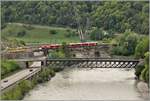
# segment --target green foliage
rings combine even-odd
[[[150,53],[148,52],[146,52],[145,55],[144,61],[144,65],[140,65],[142,66],[138,65],[140,66],[136,67],[136,72],[135,73],[138,78],[140,78],[140,80],[142,80],[148,83],[149,83],[149,59]]]
[[[21,91],[24,96],[32,87],[32,82],[28,80],[22,80],[24,81],[20,82],[19,86],[22,90]]]
[[[49,54],[49,58],[64,58],[65,56],[65,54],[61,51],[55,51],[50,53]]]
[[[1,60],[1,74],[2,78],[3,78],[8,75],[8,74],[20,69],[21,69],[19,65],[15,62],[13,61]]]
[[[51,77],[55,76],[55,73],[53,69],[49,68],[43,68],[38,77],[37,80],[38,83],[42,83],[49,80]]]
[[[43,68],[41,72],[31,80],[24,80],[22,81],[17,85],[13,88],[9,90],[1,95],[1,100],[21,100],[28,91],[29,93],[29,89],[30,90],[38,83],[42,83],[49,80],[51,77],[55,76],[55,71],[53,69],[49,68]]]
[[[140,76],[142,71],[145,67],[144,68],[144,64],[140,64],[142,65],[138,65],[135,69],[135,74],[139,79],[139,75]]]
[[[21,40],[20,40],[20,44],[24,46],[27,44],[23,41]]]
[[[26,93],[32,88],[32,82],[28,80],[23,80],[23,81],[18,84],[18,85],[11,89],[7,92],[1,95],[1,99],[4,100],[21,100]]]
[[[67,29],[66,32],[65,36],[68,38],[74,37],[78,35],[75,33],[76,32],[70,29]]]
[[[137,44],[139,39],[137,34],[130,31],[126,31],[122,36],[117,39],[118,40],[118,44],[117,47],[115,47],[112,51],[113,54],[120,55],[125,55],[125,56],[134,54],[135,50]]]
[[[148,51],[143,55],[145,56],[144,61],[145,59],[145,66],[146,64],[149,68],[149,60],[150,52]]]
[[[8,47],[11,48],[19,47],[24,46],[26,45],[24,41],[20,40],[21,41],[14,39],[9,39],[8,37],[4,36],[2,36],[1,41],[2,41],[1,45],[1,49],[4,50]]]
[[[101,29],[97,29],[97,28],[91,32],[90,37],[92,40],[102,40],[104,36],[104,34],[102,30]]]
[[[93,27],[97,26],[106,30],[112,29],[116,32],[124,32],[125,30],[130,28],[133,31],[137,33],[144,34],[148,34],[149,32],[149,2],[147,1],[100,1],[102,2],[96,1],[92,2],[82,1],[78,2],[78,1],[71,2],[73,1],[42,1],[44,2],[38,1],[37,2],[31,1],[27,1],[23,2],[19,1],[15,2],[11,1],[2,1],[2,8],[1,12],[2,18],[2,25],[4,25],[4,23],[11,22],[17,22],[33,24],[50,25],[64,26],[68,26],[73,28],[77,28],[79,25],[84,28],[89,26],[93,26]]]
[[[58,72],[63,70],[63,68],[54,68],[52,69],[56,72]]]
[[[72,33],[72,34],[73,35],[68,38],[67,36],[66,38],[66,34],[69,34],[66,29],[67,28],[59,27],[52,27],[46,26],[34,25],[30,25],[34,27],[34,29],[31,29],[29,30],[23,27],[23,26],[16,23],[10,23],[12,24],[8,24],[6,28],[2,30],[2,36],[7,37],[7,39],[15,40],[19,41],[21,40],[27,43],[40,43],[38,42],[45,43],[62,43],[63,41],[68,42],[77,42],[79,41],[78,34],[76,34],[74,35],[73,33],[75,33],[75,30],[70,28],[70,29]],[[21,30],[25,30],[26,31],[26,35],[22,37],[17,37],[17,33],[23,31]],[[50,30],[56,30],[57,34],[52,34],[51,35]],[[13,46],[15,45],[14,43]]]
[[[90,39],[92,40],[96,40],[96,41],[100,40],[104,40],[105,41],[110,38],[113,37],[114,32],[112,30],[106,31],[102,31],[104,30],[96,28],[93,30],[92,31],[90,34]]]
[[[149,49],[149,38],[148,37],[144,37],[137,45],[135,51],[135,57],[138,58],[144,58],[145,51],[146,53]]]
[[[113,49],[112,50],[112,54],[118,55],[122,55],[127,56],[128,55],[128,51],[127,48],[126,48],[122,46],[118,46]]]
[[[22,37],[26,35],[26,31],[24,30],[21,31],[17,33],[17,37]]]
[[[49,33],[54,35],[58,33],[57,32],[56,30],[50,30]]]

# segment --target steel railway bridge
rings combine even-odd
[[[53,59],[41,58],[33,58],[31,59],[15,59],[14,61],[26,62],[25,63],[27,68],[29,68],[29,62],[34,62],[39,61],[41,62],[41,66],[47,66],[56,68],[59,67],[63,68],[67,67],[71,67],[86,68],[135,68],[137,64],[138,66],[139,60],[133,59],[122,59],[106,58],[57,58]]]

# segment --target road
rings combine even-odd
[[[40,68],[32,68],[32,71],[29,70],[31,69],[25,69],[15,74],[5,78],[6,79],[1,80],[0,82],[1,86],[1,90],[5,89],[14,84],[20,80],[21,80],[29,76],[34,74],[35,73],[40,71]]]
[[[38,67],[40,68],[36,68],[24,69],[22,71],[18,72],[17,73],[5,78],[6,79],[2,79],[0,82],[1,86],[1,90],[3,90],[16,83],[21,80],[29,77],[40,71],[41,70],[40,66],[41,68],[41,62],[33,62],[33,64],[29,67]],[[32,69],[32,71],[30,70]]]

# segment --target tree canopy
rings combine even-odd
[[[50,25],[61,26],[67,26],[79,29],[80,35],[81,33],[81,37],[83,37],[82,33],[87,33],[87,29],[91,27],[96,27],[101,28],[105,30],[112,30],[116,32],[123,32],[127,29],[131,29],[131,31],[142,34],[148,34],[149,32],[149,2],[147,1],[91,1],[39,1],[2,1],[1,4],[2,10],[1,8],[2,17],[1,15],[2,21],[2,28],[5,22],[16,22],[34,24]]]

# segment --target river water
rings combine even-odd
[[[90,69],[76,68],[67,68],[62,71],[58,73],[56,73],[56,76],[46,83],[38,85],[32,90],[24,97],[24,100],[142,100],[142,98],[139,93],[135,86],[135,82],[136,82],[134,78],[135,77],[134,73],[134,69],[128,69],[130,70],[125,69],[109,68],[111,69],[101,68]]]

